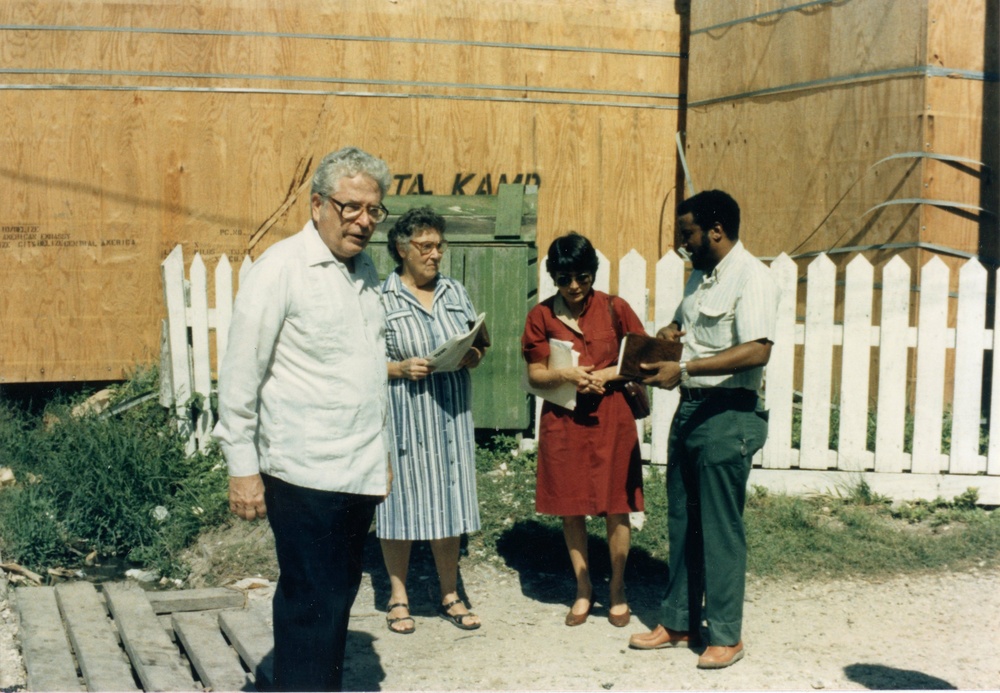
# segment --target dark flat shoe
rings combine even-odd
[[[468,624],[464,623],[466,618],[474,615],[471,611],[463,614],[454,615],[448,612],[454,606],[462,603],[462,599],[457,599],[447,604],[442,604],[437,607],[438,612],[441,617],[449,621],[458,628],[465,630],[475,630],[481,627],[481,623]]]
[[[415,630],[415,620],[409,615],[402,617],[391,617],[387,614],[396,608],[405,608],[409,611],[408,603],[390,603],[387,608],[386,624],[389,630],[394,633],[401,634],[412,634]],[[411,626],[402,628],[393,628],[393,625],[403,621],[410,621]]]

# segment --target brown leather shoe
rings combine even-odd
[[[630,637],[629,646],[634,649],[647,650],[680,647],[686,648],[698,642],[689,632],[674,631],[658,624],[655,629],[648,633],[635,634]]]
[[[572,627],[581,625],[585,623],[594,605],[595,600],[591,597],[586,611],[581,614],[576,614],[572,612],[572,608],[568,613],[565,619],[565,625]]]
[[[609,611],[608,616],[608,620],[611,625],[621,628],[627,626],[630,622],[631,612],[628,608],[624,613],[615,615]]]
[[[708,646],[698,660],[697,667],[701,669],[719,669],[727,667],[742,659],[744,655],[744,649],[742,641],[733,646]]]

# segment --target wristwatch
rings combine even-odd
[[[679,363],[680,373],[680,382],[683,383],[687,382],[689,380],[690,376],[687,369],[687,361],[683,361]]]

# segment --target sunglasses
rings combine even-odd
[[[559,273],[554,276],[555,284],[559,287],[564,288],[570,286],[575,280],[579,286],[590,284],[593,280],[593,275],[590,273]]]

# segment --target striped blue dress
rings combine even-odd
[[[422,380],[393,379],[389,381],[391,417],[395,442],[392,460],[394,477],[391,494],[376,510],[376,530],[378,538],[404,540],[441,539],[479,530],[480,524],[476,486],[474,430],[471,411],[471,378],[467,368],[455,372],[435,373]],[[453,279],[439,274],[430,313],[404,285],[396,272],[392,272],[382,285],[382,299],[387,319],[386,340],[387,355],[390,362],[426,356],[452,336],[466,332],[477,315],[465,288]]]

